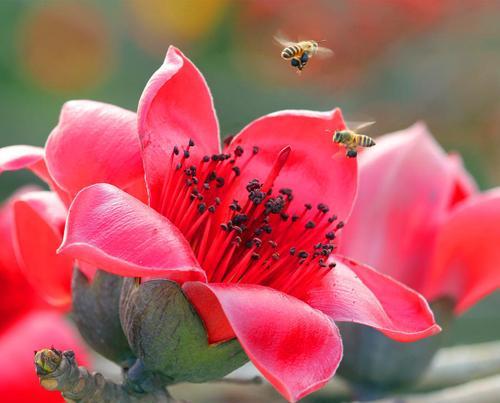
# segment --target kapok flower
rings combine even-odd
[[[430,301],[447,297],[453,300],[455,313],[460,314],[482,298],[500,287],[500,189],[494,189],[484,193],[478,193],[476,185],[463,166],[460,158],[457,154],[446,155],[423,124],[418,123],[408,129],[377,138],[377,148],[359,156],[360,184],[354,209],[348,225],[344,231],[340,247],[342,252],[371,265],[422,293]]]
[[[58,310],[53,309],[39,297],[37,292],[26,279],[23,274],[23,262],[18,259],[15,252],[19,245],[16,236],[14,209],[17,204],[32,200],[36,194],[41,193],[23,190],[16,194],[0,208],[0,272],[2,300],[0,304],[0,353],[2,357],[2,364],[0,368],[0,394],[4,401],[27,402],[63,402],[61,395],[48,392],[40,387],[38,379],[33,369],[33,351],[56,343],[61,348],[74,349],[86,363],[86,352],[76,331],[64,318]],[[38,240],[43,243],[43,239]]]
[[[168,279],[178,282],[205,324],[209,343],[219,343],[236,337],[250,359],[270,382],[290,401],[295,401],[322,386],[333,376],[342,356],[342,343],[334,320],[359,322],[371,326],[400,341],[412,341],[440,331],[425,301],[421,296],[392,279],[347,258],[333,255],[336,240],[349,214],[356,193],[357,161],[349,159],[324,131],[345,128],[339,109],[329,112],[285,111],[265,116],[248,125],[222,151],[219,142],[218,124],[209,90],[199,71],[179,50],[170,47],[164,63],[149,81],[139,102],[137,125],[149,199],[149,205],[111,184],[94,184],[79,192],[71,205],[61,252],[107,271],[125,276]],[[75,134],[66,138],[62,132],[57,142],[76,152],[104,113],[109,133],[114,131],[113,115],[102,108],[92,120],[69,119],[65,132]],[[66,184],[80,185],[81,169],[65,170],[65,164],[54,167],[48,169],[64,178]],[[120,161],[112,172],[126,177],[127,165]],[[68,150],[66,158],[70,167],[75,165]],[[102,135],[101,147],[112,150]]]

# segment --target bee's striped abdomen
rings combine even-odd
[[[300,47],[296,45],[292,45],[285,48],[283,50],[281,54],[281,57],[284,59],[289,59],[293,57],[298,55],[301,51],[301,47]]]
[[[363,147],[370,147],[374,145],[375,145],[375,143],[373,139],[368,136],[364,135],[359,135],[358,139],[358,144]]]

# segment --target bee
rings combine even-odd
[[[290,60],[291,66],[297,68],[299,73],[300,73],[313,55],[317,55],[321,57],[330,57],[334,52],[327,48],[320,46],[317,41],[312,40],[293,42],[279,34],[274,37],[274,39],[279,45],[284,47],[281,53],[281,57],[285,60]]]
[[[349,158],[353,158],[357,156],[357,147],[371,147],[376,144],[374,140],[369,136],[357,133],[357,131],[367,127],[375,123],[376,122],[363,122],[365,123],[358,124],[356,128],[352,130],[347,128],[342,130],[336,131],[333,136],[333,141],[336,143],[342,144],[347,148],[346,156]]]

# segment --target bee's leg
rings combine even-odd
[[[355,158],[357,155],[357,151],[355,149],[351,149],[351,148],[347,150],[346,156],[349,158]]]

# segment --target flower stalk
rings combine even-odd
[[[66,402],[94,403],[116,401],[127,403],[180,403],[170,396],[167,390],[163,388],[147,393],[137,393],[125,384],[121,385],[107,380],[99,373],[90,373],[85,367],[79,367],[73,351],[69,350],[64,352],[51,348],[36,352],[34,360],[37,373],[41,386],[50,391],[60,391]]]

